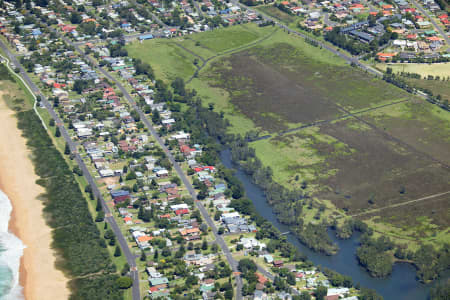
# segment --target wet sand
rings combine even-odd
[[[21,136],[21,132],[17,127],[17,120],[14,116],[14,112],[8,108],[4,101],[0,99],[0,157],[0,189],[8,196],[12,203],[13,209],[9,225],[10,231],[20,238],[26,246],[21,262],[20,271],[20,283],[23,288],[25,299],[29,300],[56,299],[68,299],[70,291],[67,287],[68,280],[62,272],[55,268],[56,254],[51,247],[52,238],[51,229],[46,223],[43,214],[43,205],[38,196],[44,193],[44,188],[34,182],[39,178],[34,172],[34,168],[30,158],[31,153],[26,146],[26,140]]]

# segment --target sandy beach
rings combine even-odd
[[[0,189],[8,196],[12,203],[13,210],[9,226],[10,230],[23,241],[26,246],[21,262],[20,275],[20,283],[24,288],[24,295],[27,300],[60,299],[68,299],[69,293],[67,286],[68,280],[63,273],[55,268],[55,251],[51,249],[51,229],[46,224],[42,214],[43,204],[37,197],[44,192],[43,188],[35,183],[38,178],[35,173],[30,157],[30,152],[26,146],[26,140],[21,136],[21,132],[17,127],[17,120],[14,116],[14,112],[8,108],[4,101],[0,99],[0,140],[3,140],[0,144]]]

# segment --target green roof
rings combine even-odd
[[[200,291],[203,292],[210,291],[214,289],[214,285],[206,285],[202,284],[200,287]]]
[[[154,286],[164,284],[168,284],[169,282],[169,281],[166,277],[163,277],[159,278],[155,278],[149,279],[151,286]]]
[[[151,294],[151,298],[154,299],[161,297],[165,297],[166,299],[170,299],[170,297],[168,297],[169,293],[169,291],[156,291]]]

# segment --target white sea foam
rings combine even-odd
[[[11,203],[8,197],[0,189],[0,264],[0,268],[4,271],[0,275],[0,285],[4,288],[0,292],[0,300],[13,300],[24,299],[22,292],[22,288],[19,283],[19,277],[20,259],[23,253],[25,246],[20,239],[8,231],[8,226],[12,209]]]

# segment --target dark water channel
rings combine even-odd
[[[374,289],[387,300],[422,300],[427,299],[431,285],[422,284],[416,280],[414,266],[407,263],[398,263],[394,265],[392,274],[388,278],[382,279],[371,277],[358,263],[355,255],[358,244],[359,234],[354,234],[352,238],[347,240],[341,240],[336,238],[334,234],[330,231],[330,236],[334,242],[338,244],[340,251],[335,255],[329,256],[314,252],[299,242],[297,238],[291,234],[287,234],[287,239],[311,260],[314,264],[323,266],[336,271],[342,274],[351,276],[355,283],[360,283],[361,286]],[[230,150],[226,149],[221,152],[221,162],[228,168],[234,168],[236,171],[235,176],[240,179],[245,188],[247,197],[251,199],[258,213],[273,224],[277,228],[282,232],[288,232],[289,228],[278,221],[272,209],[267,202],[264,194],[261,188],[254,184],[249,176],[238,166],[232,162]]]

